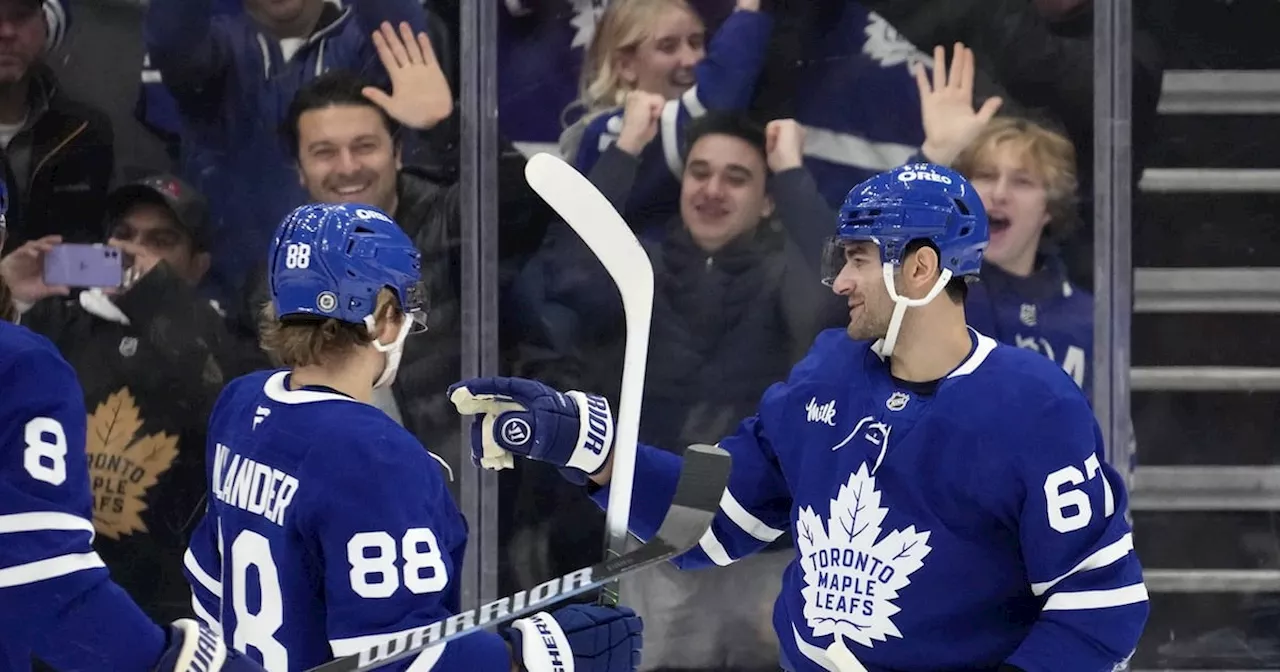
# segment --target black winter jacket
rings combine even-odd
[[[774,175],[771,187],[778,215],[711,255],[698,248],[679,219],[672,221],[662,241],[645,246],[655,271],[655,294],[640,434],[641,440],[678,453],[691,442],[717,442],[754,411],[767,386],[784,378],[822,328],[843,324],[843,304],[820,281],[817,265],[822,242],[835,227],[809,173],[802,168]],[[537,376],[562,388],[571,386],[606,394],[616,405],[625,335],[620,299],[604,269],[567,226],[557,222],[551,240],[527,275],[542,273],[544,284],[525,313],[538,316],[538,332],[552,360],[535,364],[522,360],[523,369],[541,368]],[[637,161],[620,150],[609,148],[591,172],[591,180],[614,203],[625,202]]]
[[[52,234],[61,234],[67,242],[99,242],[103,235],[102,221],[114,166],[113,129],[105,113],[67,98],[60,90],[57,80],[47,68],[39,66],[32,73],[30,101],[31,109],[27,125],[13,138],[4,154],[3,175],[10,194],[7,249],[14,249],[29,240]]]

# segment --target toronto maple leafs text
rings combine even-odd
[[[814,594],[815,606],[821,609],[850,614],[859,613],[865,616],[873,616],[876,602],[876,584],[891,582],[895,573],[894,568],[865,552],[848,549],[823,549],[808,555],[806,561],[816,568],[818,574],[817,587],[821,589]]]
[[[133,488],[147,477],[147,469],[124,456],[96,453],[88,456],[92,477],[92,488],[95,498],[95,510],[121,514],[125,504],[125,498],[132,494]]]

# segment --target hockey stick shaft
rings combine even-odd
[[[540,195],[590,248],[617,286],[622,299],[626,326],[623,370],[615,429],[609,499],[606,514],[605,559],[622,555],[626,550],[642,397],[646,370],[654,293],[654,274],[648,256],[622,217],[604,195],[573,167],[553,155],[543,153],[532,156],[526,164],[526,179],[532,189]],[[617,583],[605,587],[599,602],[612,606],[618,603]]]
[[[526,590],[419,628],[389,636],[387,640],[362,652],[334,660],[311,669],[306,672],[366,672],[420,653],[426,649],[525,616],[547,606],[601,587],[623,576],[674,558],[695,546],[710,526],[719,508],[720,496],[727,484],[732,461],[727,452],[716,446],[696,444],[687,449],[672,504],[653,538],[635,551],[580,569]]]

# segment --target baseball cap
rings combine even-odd
[[[198,249],[209,250],[209,209],[207,200],[191,185],[177,176],[165,173],[149,176],[121,186],[114,190],[108,195],[107,210],[108,228],[112,227],[128,209],[140,201],[163,204],[172,211],[178,224],[190,237]]]

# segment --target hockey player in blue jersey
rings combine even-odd
[[[448,466],[372,403],[374,389],[393,383],[407,336],[426,324],[420,252],[390,217],[370,205],[315,204],[298,207],[280,223],[268,256],[271,301],[262,336],[263,347],[288,369],[254,373],[232,381],[220,396],[209,422],[207,463],[209,503],[191,541],[185,564],[197,612],[235,648],[261,661],[268,672],[297,672],[364,649],[383,637],[433,623],[459,611],[459,580],[468,530],[447,489]],[[626,672],[636,667],[642,623],[630,609],[579,605],[520,619],[500,634],[480,633],[433,647],[386,670],[551,671],[553,661],[571,653],[577,672]]]
[[[715,523],[696,548],[674,560],[683,569],[727,565],[791,531],[798,556],[785,572],[773,618],[787,671],[956,671],[1109,672],[1133,654],[1148,614],[1147,593],[1125,515],[1124,481],[1103,460],[1103,439],[1085,397],[1063,370],[1039,354],[1002,344],[965,326],[965,279],[978,273],[989,233],[986,213],[972,187],[960,174],[935,164],[909,164],[871,178],[850,191],[828,250],[826,280],[850,305],[848,332],[824,331],[787,378],[767,389],[756,413],[720,442],[735,462]],[[594,501],[607,504],[611,447],[589,438],[612,422],[605,400],[578,392],[564,394],[525,379],[489,378],[461,381],[450,390],[457,404],[480,409],[473,428],[474,455],[510,452],[560,465],[565,476],[592,485]],[[672,500],[680,457],[642,444],[637,455],[630,528],[641,540],[651,537]],[[512,421],[533,432],[503,433]]]
[[[93,502],[85,447],[87,423],[84,396],[74,371],[49,340],[11,322],[14,311],[11,294],[0,280],[0,422],[0,671],[17,672],[31,669],[32,654],[57,670],[110,670],[120,672],[261,672],[261,666],[225,647],[215,632],[192,619],[181,619],[164,628],[154,624],[114,581],[94,549]],[[7,189],[0,182],[0,250],[6,236]]]

